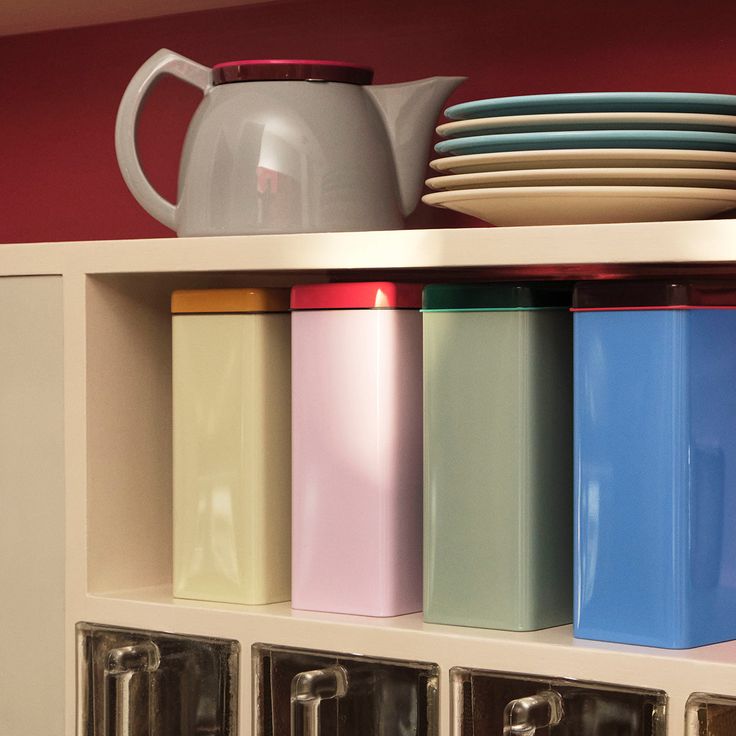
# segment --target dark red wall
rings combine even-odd
[[[46,241],[164,236],[171,233],[139,208],[119,177],[113,149],[113,127],[119,97],[138,66],[158,48],[167,47],[206,64],[238,58],[281,57],[348,59],[374,66],[378,84],[436,75],[466,74],[471,79],[450,98],[454,102],[479,97],[563,91],[668,90],[736,93],[736,1],[715,3],[582,0],[465,0],[292,0],[283,2],[64,31],[0,38],[0,242]],[[142,156],[153,181],[170,199],[174,196],[178,155],[188,118],[198,101],[197,92],[168,80],[158,87],[142,123]],[[451,214],[421,206],[410,222],[414,227],[445,226],[458,222]]]

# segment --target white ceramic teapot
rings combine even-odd
[[[371,86],[372,70],[339,62],[300,60],[266,60],[229,62],[210,69],[164,48],[147,60],[128,85],[118,110],[115,139],[118,161],[126,183],[144,210],[182,236],[393,229],[403,227],[403,218],[415,209],[421,193],[431,135],[442,103],[464,77],[435,77],[408,83]],[[159,78],[167,73],[201,89],[204,97],[190,124],[182,152],[177,204],[167,201],[150,184],[141,167],[135,147],[135,129],[141,105]]]

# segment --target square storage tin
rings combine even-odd
[[[495,284],[429,285],[423,296],[424,352],[424,617],[429,622],[512,630],[532,630],[571,622],[572,614],[572,341],[568,286],[499,283]]]
[[[246,604],[266,604],[290,599],[291,415],[289,289],[248,288],[179,291],[172,295],[173,349],[173,442],[174,484],[173,495],[174,593],[175,597]]]
[[[671,648],[686,648],[736,638],[736,536],[730,532],[736,525],[736,290],[735,285],[708,281],[687,283],[659,282],[581,283],[575,291],[575,636],[585,638]]]
[[[376,616],[392,616],[421,610],[422,395],[420,285],[370,282],[353,284],[327,284],[296,286],[292,292],[293,460],[293,571],[292,604],[294,608]]]

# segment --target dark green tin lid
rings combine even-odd
[[[541,283],[529,283],[499,282],[480,284],[434,284],[426,286],[423,291],[422,304],[422,311],[496,311],[558,309],[566,309],[570,307],[572,290],[571,285],[563,282]]]

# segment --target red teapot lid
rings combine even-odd
[[[282,80],[297,81],[325,81],[364,85],[371,84],[373,77],[373,69],[344,62],[335,61],[298,59],[263,59],[259,60],[242,60],[216,64],[212,70],[213,85],[236,82],[259,81],[278,81]]]

